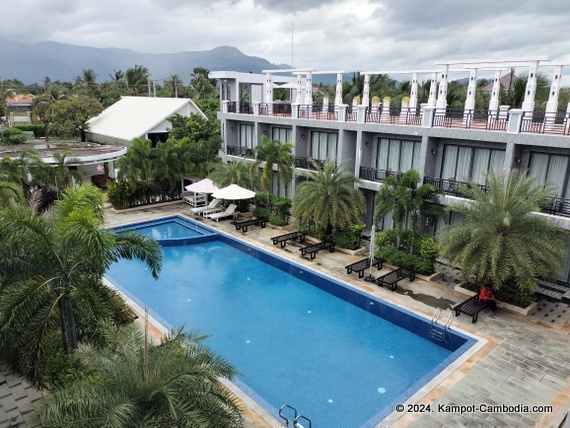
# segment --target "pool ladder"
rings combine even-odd
[[[442,308],[437,308],[432,318],[430,330],[430,336],[435,340],[445,343],[450,335],[450,330],[451,324],[454,319],[454,314],[452,310],[444,325],[439,323],[442,315]]]
[[[280,409],[278,413],[280,418],[285,421],[284,427],[289,428],[311,428],[312,424],[311,420],[301,414],[297,415],[297,409],[285,403]],[[287,408],[292,410],[294,414],[292,424],[287,417],[282,414],[283,410]],[[308,425],[303,425],[298,422],[302,420],[308,422]]]

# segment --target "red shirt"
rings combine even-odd
[[[482,288],[479,295],[479,300],[495,300],[495,297],[492,290],[489,288],[485,288],[487,287],[483,288]]]

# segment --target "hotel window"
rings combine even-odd
[[[336,162],[338,134],[325,132],[313,131],[311,134],[311,151],[310,156],[314,159],[323,161],[326,160]]]
[[[405,172],[411,169],[419,170],[419,162],[421,142],[406,140],[379,138],[378,143],[376,161],[376,169],[395,172]]]
[[[505,151],[498,149],[475,148],[471,147],[452,145],[445,145],[441,178],[451,180],[484,184],[486,175],[492,171],[496,172],[502,170],[504,162]]]
[[[530,158],[529,175],[537,178],[537,183],[541,185],[549,183],[554,187],[557,196],[566,198],[570,198],[570,186],[567,186],[568,176],[568,163],[569,158],[566,156],[532,152]]]
[[[254,147],[253,143],[254,139],[253,137],[254,133],[254,126],[247,124],[240,124],[240,147],[245,148],[253,149]]]
[[[290,198],[291,196],[291,190],[292,182],[290,182],[285,188],[283,181],[279,178],[279,174],[276,172],[274,172],[272,183],[272,193],[277,196],[282,197],[286,197]]]
[[[288,142],[292,142],[292,129],[288,128],[273,127],[272,130],[272,139],[278,141],[282,143]]]

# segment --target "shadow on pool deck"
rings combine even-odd
[[[553,405],[553,411],[540,413],[490,412],[407,414],[392,425],[397,426],[437,427],[442,426],[478,426],[557,427],[568,410],[570,398],[570,355],[569,351],[570,307],[556,303],[540,302],[536,313],[526,317],[504,312],[495,320],[484,316],[475,324],[471,324],[471,317],[460,316],[455,319],[454,325],[490,340],[489,344],[479,351],[436,388],[427,394],[421,403],[464,405],[478,404],[535,405]],[[444,280],[426,282],[418,279],[412,282],[405,280],[400,283],[396,292],[359,280],[357,274],[347,275],[344,266],[361,258],[340,251],[319,253],[314,260],[301,257],[296,243],[287,244],[284,249],[272,245],[270,238],[285,232],[269,226],[265,228],[253,227],[245,235],[235,229],[229,221],[215,222],[194,217],[183,203],[175,203],[166,206],[140,209],[127,212],[106,211],[106,224],[111,226],[174,214],[181,214],[276,254],[307,266],[384,299],[421,313],[430,319],[436,308],[442,307],[446,319],[452,306],[467,298],[453,289],[461,280],[461,273],[445,266],[438,266],[444,275]],[[374,268],[371,273],[376,276],[389,271]],[[258,420],[249,422],[253,426],[268,426]]]

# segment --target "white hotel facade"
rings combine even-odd
[[[550,207],[541,213],[561,228],[570,229],[570,106],[558,106],[563,67],[567,64],[536,57],[508,60],[468,60],[439,62],[433,70],[377,71],[361,72],[365,79],[361,105],[348,105],[342,103],[342,70],[322,72],[310,69],[268,70],[261,74],[220,71],[211,72],[209,77],[219,79],[222,110],[217,114],[221,122],[223,142],[222,158],[225,162],[252,161],[251,152],[264,135],[271,139],[293,143],[296,162],[294,182],[286,189],[280,184],[276,173],[274,177],[274,193],[290,197],[294,192],[298,176],[311,169],[310,158],[319,162],[332,161],[352,170],[360,180],[358,187],[365,196],[367,205],[366,223],[369,228],[372,223],[374,198],[386,176],[400,174],[412,168],[418,170],[424,182],[443,190],[442,203],[450,206],[464,199],[456,191],[458,185],[468,182],[483,185],[485,175],[492,170],[514,170],[526,171],[543,183],[550,182],[556,186],[557,194]],[[370,97],[370,77],[379,74],[388,74],[393,78],[411,81],[409,104],[395,107]],[[528,77],[524,101],[520,110],[499,105],[500,79],[511,67],[526,68]],[[312,79],[317,74],[337,74],[335,102],[325,99],[320,106],[313,103]],[[465,105],[463,109],[448,109],[446,98],[450,71],[457,79],[469,77]],[[481,73],[494,74],[489,106],[485,109],[475,109],[476,79]],[[548,101],[543,111],[534,108],[538,72],[553,76]],[[461,220],[452,211],[446,219],[434,224],[426,219],[425,232],[434,233],[445,224]],[[428,102],[418,106],[418,88],[421,81],[430,78],[431,82]],[[292,102],[275,101],[273,93],[275,87],[290,88]],[[570,283],[570,244],[568,258],[557,280]],[[391,219],[384,219],[379,228],[393,228]]]

